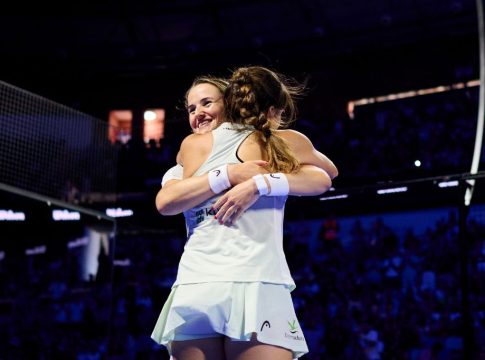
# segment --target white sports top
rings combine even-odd
[[[220,195],[216,195],[200,205],[185,212],[188,237],[179,265],[178,274],[174,285],[196,283],[220,281],[253,282],[257,281],[288,285],[291,290],[296,287],[289,270],[283,249],[283,229],[284,207],[287,196],[277,197],[261,196],[232,226],[222,225],[214,218],[215,212],[210,209]],[[240,145],[253,130],[249,129],[238,131],[235,125],[224,123],[213,131],[213,145],[212,150],[208,158],[194,174],[200,175],[221,165],[241,162],[237,156],[237,151]]]
[[[181,165],[177,164],[166,171],[162,179],[161,184],[162,188],[166,183],[167,182],[171,180],[182,180],[183,178],[183,168]]]

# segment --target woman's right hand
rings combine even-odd
[[[215,218],[220,224],[231,225],[250,207],[256,202],[260,196],[254,180],[251,178],[233,187],[220,197],[213,206],[216,211]]]
[[[251,160],[253,161],[248,161],[238,164],[228,164],[228,172],[229,180],[232,186],[237,185],[251,178],[256,175],[261,174],[265,174],[269,172],[264,167],[268,165],[268,161],[258,160]]]

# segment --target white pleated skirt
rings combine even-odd
[[[294,360],[308,352],[308,347],[296,316],[289,289],[286,285],[257,282],[212,282],[208,283],[188,284],[174,286],[162,310],[151,336],[153,340],[167,347],[169,351],[171,342],[219,336],[226,336],[236,341],[249,341],[254,333],[259,342],[285,348],[292,351]]]

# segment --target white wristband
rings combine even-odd
[[[289,194],[289,185],[288,180],[285,174],[281,173],[273,173],[269,174],[265,174],[264,176],[269,183],[269,191],[268,196],[285,196]]]
[[[267,195],[269,192],[269,188],[262,174],[259,174],[252,177],[254,180],[256,184],[258,191],[260,195]]]
[[[229,180],[227,168],[227,164],[218,167],[208,172],[209,185],[212,191],[217,194],[231,187],[230,181]]]

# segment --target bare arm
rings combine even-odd
[[[215,195],[210,189],[207,179],[207,175],[203,176],[195,177],[179,180],[170,180],[160,189],[156,196],[155,203],[160,214],[165,215],[176,215],[200,203]]]
[[[338,175],[338,171],[333,162],[320,152],[316,150],[310,140],[303,134],[293,130],[282,130],[277,133],[286,140],[299,161],[302,165],[299,171],[295,173],[286,174],[289,185],[289,195],[307,196],[318,195],[327,191],[332,186],[332,179]],[[218,210],[215,216],[221,224],[230,224],[237,220],[260,196],[256,186],[255,181],[251,179],[240,184],[234,187],[218,199],[214,206]]]
[[[332,186],[332,182],[327,172],[313,165],[302,165],[300,169],[297,173],[286,174],[289,184],[289,195],[304,196],[312,196],[319,195],[327,191]]]
[[[230,224],[235,222],[260,196],[254,180],[250,179],[235,186],[220,197],[214,205],[214,208],[218,210],[215,216],[221,223]],[[298,173],[286,174],[289,185],[289,195],[306,196],[318,195],[327,191],[331,186],[332,182],[327,172],[313,165],[302,165]]]
[[[330,178],[333,179],[338,176],[338,169],[330,159],[322,153],[316,149],[314,147],[309,138],[300,132],[293,130],[279,130],[278,135],[285,139],[297,157],[301,164],[313,165],[326,171]]]
[[[315,149],[308,138],[299,132],[285,130],[280,132],[289,143],[301,163],[310,165],[303,165],[298,173],[287,174],[290,190],[289,195],[307,196],[318,195],[328,190],[331,185],[331,181],[338,173],[336,168],[330,160]],[[164,215],[175,215],[201,203],[214,195],[209,186],[207,173],[200,176],[187,178],[181,181],[170,180],[159,192],[156,198],[156,205],[159,212]],[[230,165],[228,172],[231,185],[237,185],[221,197],[216,204],[216,208],[221,208],[217,215],[223,222],[227,220],[227,212],[231,206],[236,206],[242,212],[251,206],[259,197],[254,181],[250,178],[258,173],[265,172],[253,167],[255,163],[248,162],[238,165]],[[179,154],[179,159],[190,158],[192,164],[198,164],[186,170],[184,166],[184,177],[191,176],[205,159],[203,155],[208,153],[207,140],[199,142],[200,136],[185,139]],[[203,151],[198,150],[201,146]]]
[[[192,176],[208,157],[211,151],[213,138],[211,133],[207,133],[203,134],[192,134],[188,136],[183,140],[176,160],[183,166],[183,175],[184,179]]]
[[[163,187],[158,192],[155,200],[157,209],[162,215],[175,215],[187,210],[199,204],[215,195],[210,188],[207,173],[202,175],[190,177],[182,180],[174,179],[167,181]],[[263,168],[268,162],[256,160],[258,161],[251,161],[239,164],[232,164],[228,165],[228,173],[230,182],[233,186],[251,178],[255,175],[268,172]]]

